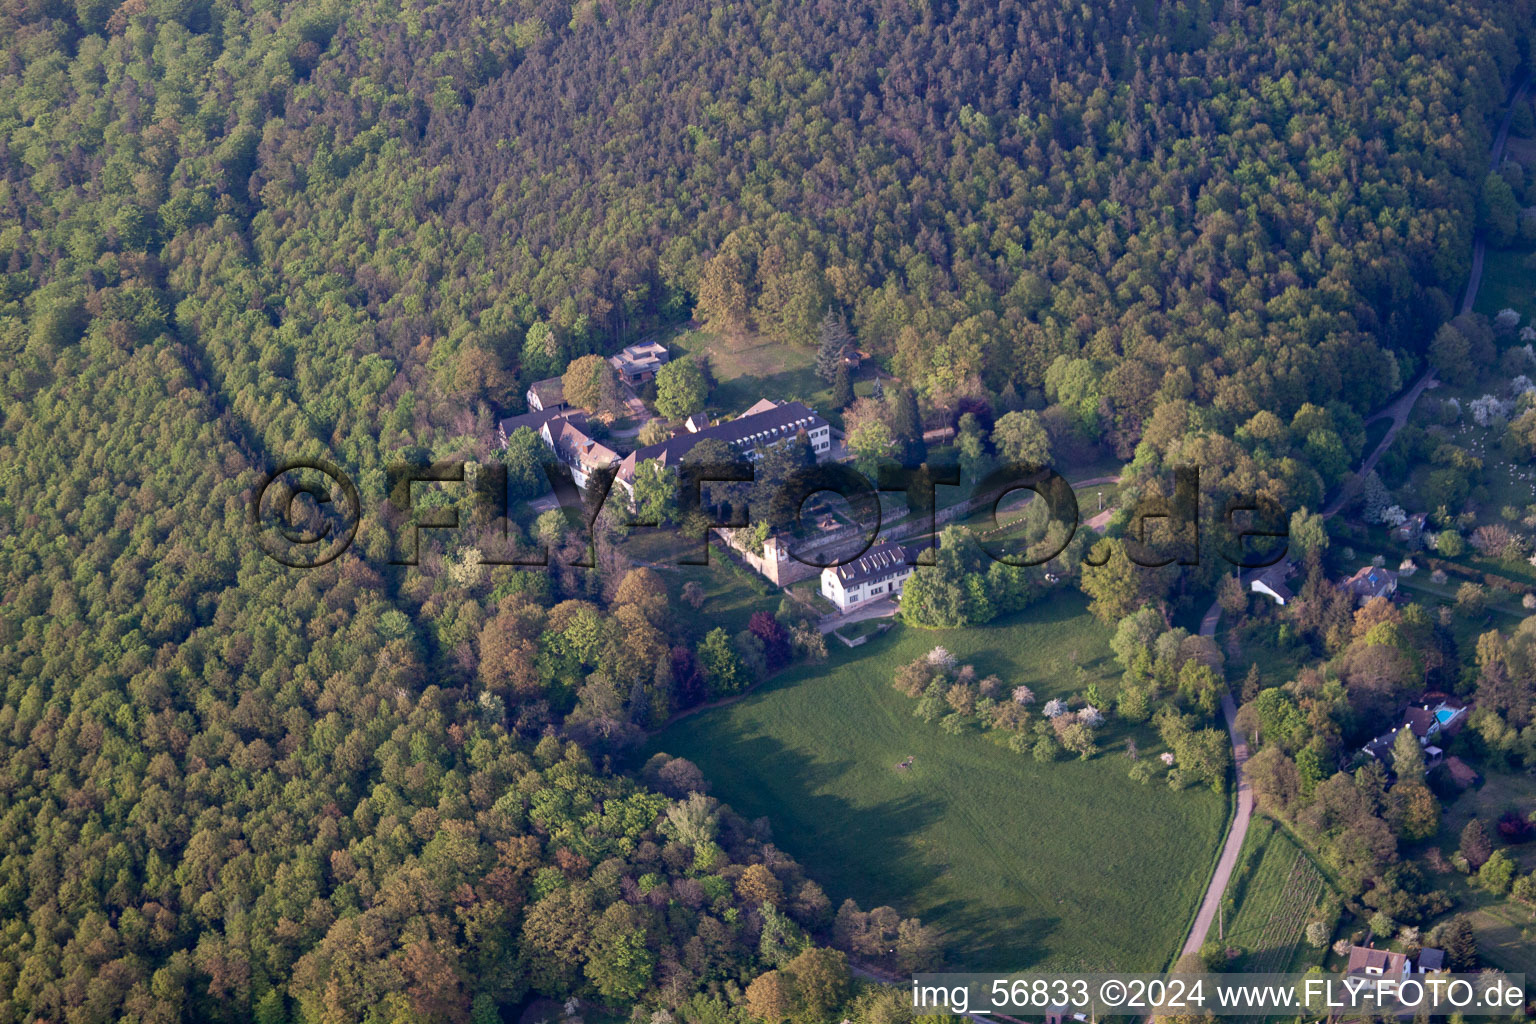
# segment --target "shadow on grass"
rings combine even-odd
[[[943,819],[947,808],[942,797],[923,795],[924,761],[908,769],[897,769],[895,759],[883,767],[911,784],[909,793],[860,805],[826,791],[829,786],[867,765],[835,753],[811,758],[773,738],[760,735],[745,735],[709,744],[707,751],[663,738],[650,748],[695,760],[721,791],[733,793],[732,808],[747,819],[766,817],[775,826],[774,842],[802,862],[815,860],[815,875],[836,908],[845,898],[856,897],[865,911],[882,904],[903,908],[912,892],[927,889],[944,876],[947,868],[942,852],[912,839]],[[1037,960],[1038,950],[1018,945],[1021,934],[1045,937],[1063,923],[1055,917],[1000,918],[995,908],[971,900],[951,899],[925,908],[927,921],[943,920],[944,954],[954,964],[975,970]],[[829,858],[826,851],[849,847],[849,836],[858,846],[858,858]],[[781,781],[775,790],[753,785],[752,778],[768,776]]]

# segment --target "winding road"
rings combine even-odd
[[[1237,706],[1229,694],[1223,698],[1222,711],[1232,744],[1238,784],[1237,808],[1218,862],[1180,955],[1198,952],[1207,940],[1251,823],[1254,801],[1246,766],[1249,752],[1246,741],[1235,725]],[[1322,511],[1325,518],[1337,514],[1353,495],[1363,477],[1370,472],[1401,430],[1422,393],[1438,383],[1431,367],[1405,393],[1365,421],[1369,423],[1390,417],[1393,425],[1332,502]],[[1511,93],[1503,119],[1490,150],[1490,167],[1497,168],[1508,138],[1516,105],[1532,87],[1530,75]],[[1459,312],[1466,313],[1473,309],[1482,277],[1486,245],[1481,236],[1474,240],[1471,271]],[[1220,602],[1213,602],[1202,619],[1199,634],[1214,639],[1221,615]],[[1256,574],[1240,577],[1245,586]]]

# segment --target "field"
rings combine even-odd
[[[1245,950],[1236,970],[1263,973],[1301,971],[1323,955],[1304,944],[1305,925],[1327,888],[1324,878],[1295,842],[1266,819],[1256,817],[1245,840],[1239,865],[1225,895],[1228,903],[1225,943]]]
[[[887,903],[944,929],[952,965],[972,970],[1027,968],[1157,970],[1167,965],[1181,941],[1208,878],[1228,801],[1206,790],[1179,792],[1129,781],[1121,734],[1109,729],[1097,758],[1040,764],[975,731],[952,737],[912,716],[913,702],[889,686],[895,668],[941,643],[978,670],[1033,687],[1040,701],[1081,688],[1076,665],[1108,691],[1117,672],[1108,649],[1108,632],[1086,615],[1080,595],[1065,594],[1001,624],[955,631],[924,631],[902,625],[852,651],[836,643],[825,666],[796,669],[735,704],[681,720],[652,740],[648,747],[696,761],[714,784],[714,793],[748,818],[768,816],[778,844],[802,862],[836,904],[851,896],[865,908]],[[1156,756],[1156,736],[1139,731],[1142,756]],[[914,755],[912,769],[898,772],[896,763]]]
[[[1498,898],[1470,884],[1468,879],[1457,871],[1431,876],[1436,886],[1444,888],[1457,903],[1452,913],[1467,913],[1472,924],[1482,958],[1491,965],[1510,972],[1536,975],[1536,915],[1528,908],[1508,898]],[[1447,807],[1440,832],[1433,842],[1448,856],[1458,847],[1460,832],[1473,815],[1482,818],[1492,835],[1495,849],[1502,849],[1518,862],[1522,874],[1536,869],[1536,842],[1511,847],[1501,841],[1492,825],[1503,811],[1514,807],[1527,814],[1536,809],[1536,776],[1492,773],[1480,787],[1466,792]]]

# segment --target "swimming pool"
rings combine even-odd
[[[1435,717],[1442,726],[1455,718],[1457,714],[1457,710],[1442,707],[1436,710]]]

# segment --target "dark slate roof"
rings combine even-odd
[[[557,416],[546,422],[544,430],[549,435],[545,438],[560,459],[568,464],[576,464],[588,470],[598,467],[610,466],[619,460],[617,453],[589,436],[586,432],[586,420],[584,416],[578,417]]]
[[[557,417],[563,417],[582,430],[586,429],[587,419],[584,413],[567,409],[548,409],[541,411],[534,411],[501,420],[499,424],[503,437],[509,436],[512,432],[521,427],[527,427],[537,432],[549,421]]]
[[[1418,966],[1421,971],[1436,971],[1444,969],[1445,963],[1445,955],[1443,950],[1436,948],[1426,947],[1421,949],[1418,958]]]
[[[770,408],[706,427],[692,433],[681,433],[665,441],[636,450],[624,459],[619,471],[620,479],[631,480],[636,467],[643,462],[655,459],[668,466],[676,466],[694,446],[709,438],[720,440],[734,448],[745,449],[771,444],[793,437],[802,430],[808,431],[826,425],[826,421],[802,403],[797,401],[777,403]]]
[[[874,545],[855,561],[832,568],[840,583],[846,589],[862,584],[903,574],[914,568],[908,564],[908,556],[915,556],[920,544],[905,545],[884,541]]]

